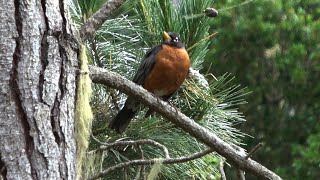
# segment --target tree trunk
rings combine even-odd
[[[76,80],[76,70],[78,66],[78,50],[72,46],[70,40],[73,34],[70,27],[66,1],[60,0],[0,0],[0,160],[0,179],[75,179],[75,158],[76,151],[74,133],[74,115]]]

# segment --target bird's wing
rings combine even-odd
[[[133,83],[134,82],[139,85],[143,85],[144,81],[151,71],[155,63],[155,57],[158,52],[162,49],[162,45],[158,45],[149,50],[144,57],[144,58],[141,63],[140,66],[133,79]]]

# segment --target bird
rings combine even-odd
[[[166,32],[164,31],[162,36],[163,40],[161,44],[155,46],[148,51],[146,53],[132,81],[138,85],[140,85],[145,89],[165,101],[168,101],[170,97],[174,95],[175,93],[180,87],[186,78],[188,74],[190,66],[190,58],[188,53],[178,34],[173,32]],[[140,108],[140,103],[132,97],[128,97],[123,107],[109,124],[109,128],[113,129],[119,134],[123,133],[137,112]],[[144,117],[147,117],[153,113],[153,109],[149,109]]]

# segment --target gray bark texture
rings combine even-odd
[[[78,50],[68,41],[73,33],[68,21],[67,4],[62,0],[0,0],[0,179],[75,179],[75,157],[76,152],[74,136],[74,115],[76,80],[75,72],[78,67]]]

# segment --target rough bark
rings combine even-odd
[[[63,0],[43,0],[39,1],[33,0],[29,1],[23,0],[0,0],[0,126],[0,178],[15,179],[75,179],[75,155],[74,124],[75,78],[75,70],[77,66],[77,50],[72,48],[67,37],[72,33],[68,20],[67,7]]]
[[[133,97],[154,110],[183,130],[191,135],[214,150],[219,154],[225,158],[230,163],[249,173],[251,173],[261,178],[265,179],[280,180],[281,178],[277,175],[262,165],[255,161],[249,158],[247,159],[245,154],[242,153],[229,144],[225,142],[213,133],[207,129],[201,126],[191,119],[189,118],[167,103],[154,96],[143,88],[113,72],[97,67],[92,66],[89,68],[93,83],[94,82],[103,84],[117,89],[128,95]]]

